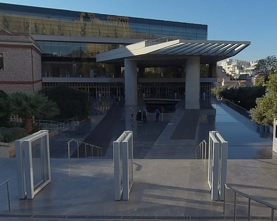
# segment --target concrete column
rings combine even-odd
[[[200,93],[200,57],[198,56],[192,56],[187,59],[186,68],[186,84],[185,101],[185,105],[186,109],[199,109],[200,107],[199,99]]]
[[[209,64],[209,77],[214,78],[218,77],[217,76],[217,63],[216,62],[214,63]]]
[[[125,72],[125,104],[126,106],[130,106],[137,105],[137,62],[133,60],[126,59],[124,60]]]

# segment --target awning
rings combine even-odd
[[[217,62],[228,58],[234,56],[251,44],[247,41],[220,41],[198,40],[187,40],[181,39],[171,40],[163,39],[162,41],[158,40],[148,40],[129,45],[121,48],[116,49],[101,53],[96,56],[96,62],[113,63],[123,63],[125,58],[137,60],[138,64],[146,65],[150,64],[159,65],[169,65],[180,64],[184,63],[184,59],[190,56],[200,56],[200,63],[207,64]]]

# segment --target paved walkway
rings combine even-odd
[[[227,205],[226,214],[222,213],[222,202],[212,201],[207,181],[207,162],[202,160],[166,159],[134,159],[134,181],[129,201],[114,201],[113,172],[113,159],[72,159],[51,159],[52,177],[52,182],[32,200],[18,200],[16,176],[15,159],[4,159],[0,160],[1,179],[10,179],[12,213],[8,213],[5,193],[5,189],[1,191],[0,212],[0,218],[4,215],[12,215],[20,220],[25,216],[37,218],[28,220],[41,220],[38,218],[58,218],[62,219],[75,218],[92,220],[103,219],[146,220],[161,219],[165,220],[180,219],[213,220],[230,219],[233,213],[233,194],[227,191]],[[227,182],[236,184],[238,189],[276,205],[277,201],[277,160],[228,160]],[[263,217],[269,217],[271,211],[253,202],[251,212],[252,216]],[[247,200],[238,196],[237,215],[241,217],[247,217]]]
[[[227,178],[227,182],[235,184],[238,189],[261,198],[276,205],[277,193],[277,160],[271,150],[271,140],[260,137],[256,130],[256,125],[248,119],[238,114],[227,106],[215,101],[212,109],[200,109],[197,127],[186,124],[188,129],[195,129],[195,136],[182,136],[172,140],[172,135],[185,116],[185,108],[181,104],[174,114],[168,114],[162,113],[160,122],[156,122],[153,114],[148,114],[148,123],[143,124],[135,122],[130,128],[129,110],[122,106],[117,106],[110,110],[118,111],[119,116],[118,121],[113,127],[114,133],[110,132],[105,142],[109,142],[106,157],[99,159],[86,158],[69,160],[60,158],[51,158],[52,182],[32,200],[18,200],[17,193],[16,168],[15,159],[1,159],[0,166],[1,182],[10,178],[12,213],[7,212],[7,208],[4,188],[0,188],[0,220],[79,220],[154,220],[178,220],[182,219],[201,220],[220,220],[231,219],[233,214],[232,195],[229,191],[227,197],[228,202],[226,214],[222,214],[222,202],[214,202],[210,200],[210,193],[207,182],[207,161],[194,159],[194,148],[202,140],[207,139],[209,130],[218,130],[229,143],[229,154]],[[134,131],[134,182],[129,201],[118,202],[114,201],[113,184],[112,142],[126,129]],[[254,203],[252,207],[252,214],[255,219],[269,217],[270,211],[259,205]],[[239,196],[237,215],[246,220],[247,212],[247,201]],[[106,132],[111,122],[104,121],[91,123],[96,128],[99,124],[99,136]],[[80,139],[85,139],[88,135],[80,133]],[[70,137],[64,137],[64,143]],[[63,154],[62,147],[59,151]]]

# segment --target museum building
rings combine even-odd
[[[17,5],[0,3],[0,90],[10,93],[17,91],[37,91],[43,88],[48,88],[63,84],[76,89],[88,91],[93,98],[100,94],[104,97],[125,97],[128,105],[136,105],[138,97],[157,98],[172,98],[176,97],[181,98],[185,97],[188,103],[187,108],[199,108],[199,101],[203,92],[207,98],[210,93],[211,87],[216,80],[216,62],[234,56],[250,44],[250,42],[220,41],[213,41],[207,40],[208,32],[208,25],[148,19],[64,10]]]

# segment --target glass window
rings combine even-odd
[[[4,70],[4,66],[3,55],[4,54],[0,53],[0,70]]]

